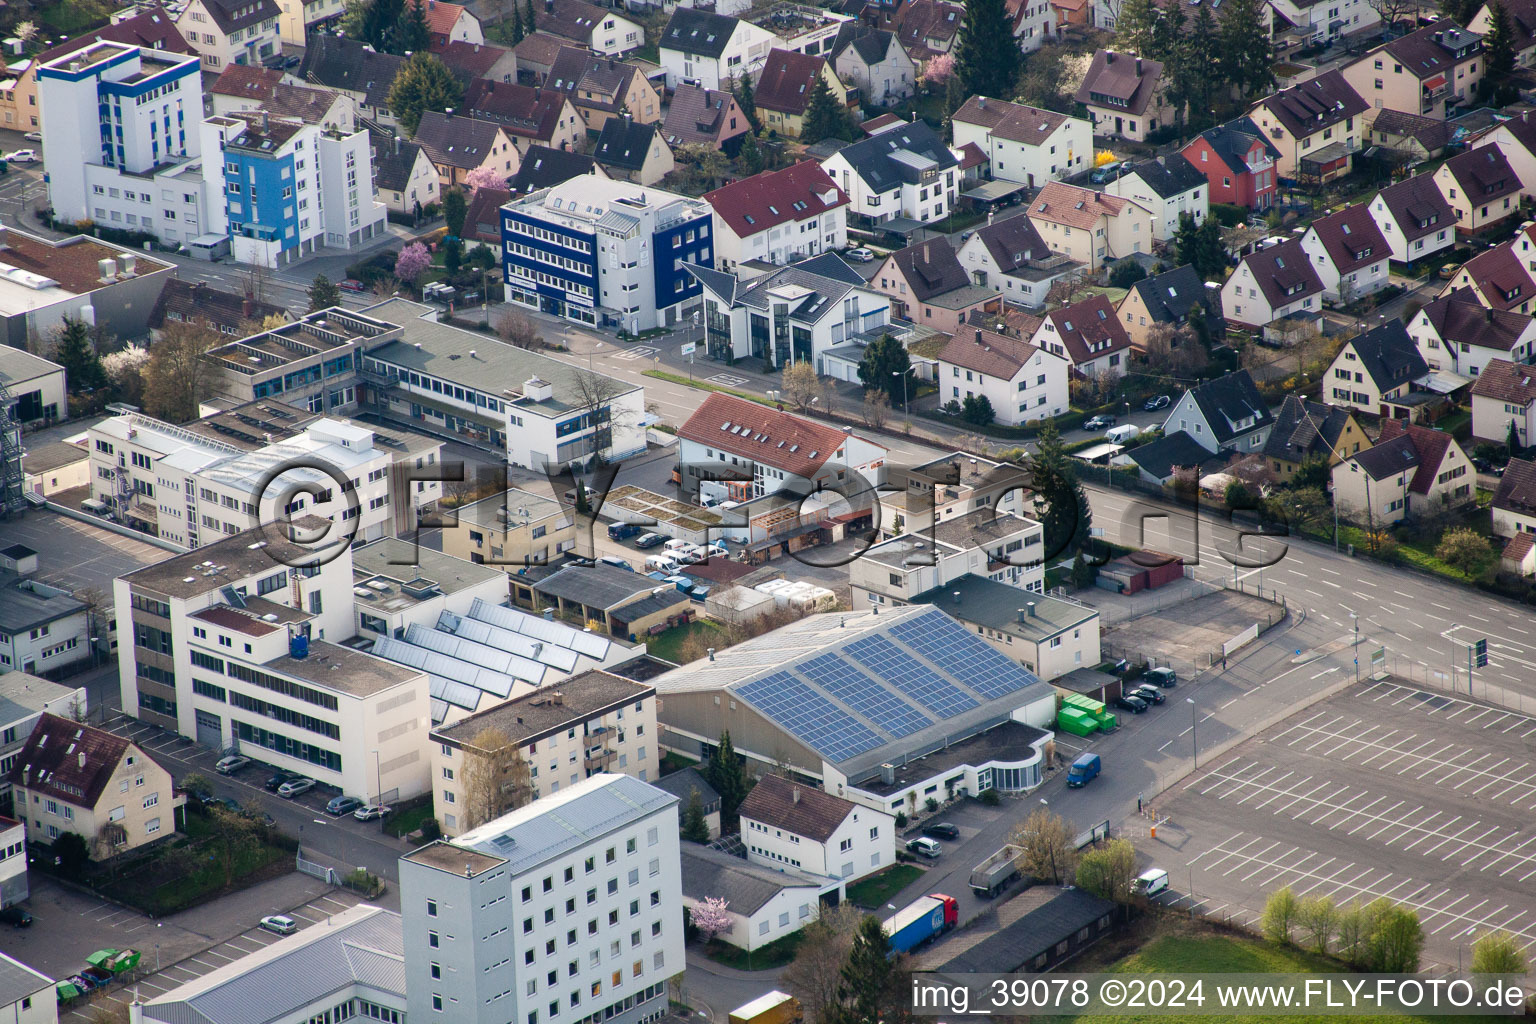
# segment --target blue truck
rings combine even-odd
[[[1099,755],[1094,753],[1083,753],[1077,757],[1069,768],[1067,778],[1067,787],[1072,788],[1078,788],[1083,786],[1094,779],[1101,772],[1101,760]]]
[[[883,922],[893,953],[903,953],[956,926],[958,918],[958,903],[954,898],[940,893],[934,893],[920,898],[897,912]]]

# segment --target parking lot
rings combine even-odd
[[[1106,656],[1130,657],[1172,667],[1184,678],[1198,667],[1206,668],[1206,658],[1213,651],[1219,655],[1224,641],[1257,622],[1262,632],[1268,618],[1278,618],[1280,611],[1275,604],[1231,590],[1200,594],[1205,588],[1187,580],[1169,585],[1189,591],[1184,598],[1170,601],[1167,605],[1105,629],[1103,635]],[[1087,602],[1104,609],[1127,599],[1102,590],[1086,593]]]
[[[1476,936],[1497,928],[1513,934],[1525,948],[1536,943],[1536,832],[1530,820],[1536,800],[1535,718],[1392,680],[1360,683],[1243,744],[1194,776],[1157,808],[1170,819],[1144,847],[1173,877],[1169,903],[1251,923],[1258,920],[1266,895],[1287,885],[1299,896],[1327,896],[1339,903],[1387,898],[1418,911],[1426,938],[1426,958],[1449,964]]]

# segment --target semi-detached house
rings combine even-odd
[[[1331,469],[1334,501],[1341,514],[1347,513],[1365,518],[1372,526],[1391,524],[1430,512],[1463,506],[1471,500],[1476,474],[1469,458],[1450,433],[1393,419],[1383,420],[1377,444],[1354,455]]]
[[[998,289],[973,284],[947,238],[942,236],[915,244],[891,254],[869,281],[890,298],[894,316],[953,335],[959,332],[974,311],[1001,313],[1001,298]]]
[[[1028,217],[1015,216],[975,229],[971,237],[963,242],[957,255],[973,284],[1001,291],[1005,301],[1036,307],[1044,306],[1051,283],[1081,269],[1083,264],[1062,253],[1052,252]]]
[[[1030,203],[1027,215],[1051,249],[1085,264],[1090,272],[1135,253],[1151,252],[1154,240],[1152,212],[1128,199],[1053,181],[1047,183]]]
[[[1279,151],[1276,168],[1279,177],[1322,183],[1349,173],[1353,154],[1360,149],[1360,140],[1364,127],[1363,115],[1371,106],[1339,71],[1332,70],[1301,84],[1273,93],[1250,109],[1249,114]]]
[[[1387,286],[1390,250],[1367,205],[1359,204],[1318,219],[1310,225],[1302,238],[1302,247],[1313,260],[1314,269],[1322,282],[1326,299],[1347,304]]]
[[[1069,361],[1076,376],[1082,379],[1091,379],[1102,374],[1118,376],[1128,371],[1132,346],[1130,338],[1105,295],[1095,295],[1077,303],[1048,312],[1030,339],[1032,345]]]
[[[842,250],[847,244],[846,210],[849,199],[816,161],[804,161],[789,167],[747,177],[705,194],[703,198],[714,209],[717,229],[716,264],[721,270],[732,270],[740,263],[756,260],[785,264],[826,251]]]
[[[1377,109],[1387,108],[1443,119],[1448,109],[1473,96],[1485,65],[1483,36],[1464,30],[1448,19],[1442,19],[1377,47],[1342,69],[1342,74],[1369,105]]]
[[[1386,240],[1394,262],[1407,263],[1426,257],[1455,244],[1455,212],[1442,196],[1431,175],[1416,175],[1383,189],[1371,199],[1368,208]]]
[[[821,164],[850,200],[850,224],[872,226],[900,220],[925,224],[944,218],[956,203],[959,161],[927,123],[920,121],[890,128],[843,148]]]
[[[1447,370],[1465,377],[1477,377],[1492,360],[1505,359],[1524,364],[1536,356],[1536,321],[1527,315],[1484,307],[1464,290],[1445,295],[1424,306],[1408,324],[1409,333],[1430,369]]]
[[[1489,360],[1471,389],[1472,437],[1485,443],[1502,444],[1508,439],[1510,424],[1514,426],[1519,445],[1525,448],[1536,435],[1536,367],[1500,358]]]
[[[1134,165],[1105,187],[1106,192],[1132,201],[1151,212],[1153,237],[1157,241],[1171,241],[1178,229],[1182,218],[1188,215],[1197,225],[1204,220],[1209,210],[1208,180],[1184,156],[1174,153]]]
[[[959,149],[973,142],[987,158],[993,179],[1033,186],[1079,173],[1087,169],[1093,158],[1092,124],[1086,120],[999,99],[977,96],[969,98],[952,117],[955,146]]]

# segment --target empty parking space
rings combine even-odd
[[[1157,808],[1171,819],[1150,846],[1154,860],[1171,870],[1177,890],[1167,901],[1238,919],[1257,920],[1267,894],[1287,885],[1300,896],[1330,896],[1336,903],[1387,897],[1417,910],[1428,939],[1426,957],[1454,963],[1457,939],[1492,929],[1508,930],[1526,946],[1536,945],[1536,827],[1529,812],[1536,807],[1536,719],[1466,699],[1393,681],[1361,684],[1292,718],[1207,765]]]

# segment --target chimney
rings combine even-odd
[[[1142,74],[1142,58],[1138,57],[1137,56],[1136,61],[1135,70],[1138,77]]]
[[[563,706],[563,691],[556,689],[552,695],[552,703],[557,706]]]
[[[961,602],[961,592],[957,590],[952,592],[953,600],[956,605],[959,605]]]
[[[263,108],[261,115],[261,127],[264,132],[268,130],[269,126],[269,116],[267,111]]]
[[[81,770],[85,769],[87,756],[85,751],[82,750],[78,755],[78,766]]]
[[[1485,307],[1485,321],[1491,324],[1493,321],[1493,311],[1491,307]]]
[[[929,244],[925,242],[923,248],[922,257],[924,263],[930,263],[929,248]]]
[[[392,133],[394,149],[395,154],[399,155],[401,151],[401,141],[397,131],[396,133]]]
[[[1116,54],[1111,50],[1106,50],[1106,65],[1110,65],[1114,63]]]
[[[986,96],[978,96],[978,108],[984,110],[986,109]]]
[[[472,877],[473,873],[472,868],[472,864],[466,862],[465,867],[465,877]]]
[[[792,803],[799,804],[801,795],[799,787],[792,787]]]
[[[1036,606],[1036,602],[1028,602],[1027,604],[1028,614],[1031,619],[1037,616]]]
[[[242,301],[242,314],[243,318],[248,319],[252,318],[253,314],[253,300],[251,295],[247,294]]]

